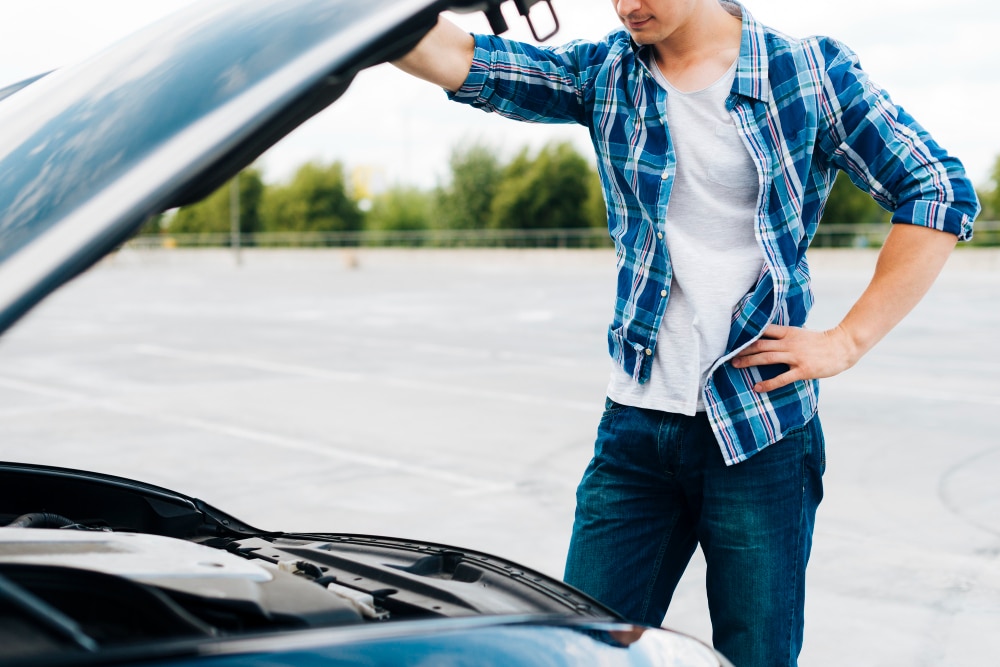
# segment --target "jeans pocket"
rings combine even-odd
[[[627,410],[628,406],[616,402],[606,396],[604,411],[600,421],[602,424],[606,424],[617,415]]]
[[[629,406],[615,402],[612,398],[606,397],[605,406],[605,412],[618,412],[627,409]]]
[[[812,430],[813,454],[814,459],[817,463],[821,477],[825,473],[826,465],[826,457],[825,436],[820,422],[819,415],[816,413],[807,425]]]
[[[806,424],[792,429],[784,435],[782,439],[794,439],[800,441],[804,450],[804,454],[807,465],[816,467],[820,475],[824,474],[826,466],[826,459],[825,438],[818,414],[815,414]]]
[[[818,441],[820,474],[821,475],[825,474],[827,463],[825,440],[821,429],[820,428]]]

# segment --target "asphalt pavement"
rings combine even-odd
[[[442,542],[495,553],[560,577],[572,518],[574,487],[589,458],[610,367],[604,340],[613,298],[613,254],[608,251],[429,251],[356,250],[244,251],[239,266],[227,251],[125,250],[59,291],[0,339],[0,459],[84,468],[136,478],[196,496],[264,529],[388,534]],[[827,436],[826,498],[820,508],[808,586],[805,667],[990,665],[1000,663],[1000,449],[995,424],[1000,405],[1000,364],[995,353],[1000,321],[1000,253],[961,249],[923,303],[854,369],[822,383],[821,413]],[[875,259],[868,250],[812,253],[817,299],[810,327],[833,326],[865,286]],[[704,565],[696,554],[665,624],[711,640],[704,594]]]

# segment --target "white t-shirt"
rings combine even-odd
[[[649,382],[640,384],[615,365],[607,393],[612,400],[623,404],[688,415],[704,409],[703,392],[709,370],[726,350],[734,306],[755,285],[763,267],[763,254],[755,235],[755,211],[759,190],[758,172],[725,105],[735,74],[735,61],[727,73],[706,89],[685,93],[673,88],[656,65],[651,66],[657,82],[667,90],[667,115],[677,168],[662,229],[673,272],[666,312],[658,333]]]

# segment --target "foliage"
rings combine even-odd
[[[887,223],[892,214],[879,206],[868,192],[857,187],[845,173],[838,172],[822,215],[820,229],[823,233],[816,238],[814,245],[837,247],[852,246],[860,244],[866,245],[871,241],[868,236],[849,231],[845,232],[837,231],[835,225],[840,227],[853,225]]]
[[[241,231],[245,233],[264,232],[417,232],[432,230],[509,230],[602,229],[606,227],[606,208],[597,170],[567,142],[548,144],[534,154],[526,147],[505,165],[491,148],[481,143],[453,150],[449,160],[452,175],[447,185],[431,191],[399,185],[372,197],[370,209],[365,214],[350,194],[343,164],[303,164],[289,183],[264,185],[259,169],[249,168],[239,175]],[[868,193],[856,187],[845,174],[838,174],[824,210],[822,230],[836,234],[819,236],[816,241],[829,245],[852,245],[866,240],[849,225],[886,223],[891,215],[875,203]],[[180,209],[174,216],[156,216],[144,225],[141,234],[230,233],[230,182],[199,202]],[[980,221],[1000,220],[1000,159],[998,155],[989,181],[978,192],[983,208]],[[976,241],[987,244],[996,242],[980,234]]]
[[[196,203],[180,208],[170,221],[169,230],[173,234],[192,233],[229,233],[231,228],[230,191],[232,179],[206,198]],[[241,233],[252,233],[260,230],[260,201],[265,188],[259,170],[250,168],[238,174],[240,227]]]
[[[821,222],[837,224],[870,224],[890,221],[891,214],[876,203],[869,193],[855,186],[846,174],[838,172],[837,176],[824,210]]]
[[[493,150],[481,143],[454,150],[449,161],[453,174],[447,186],[428,192],[414,187],[396,187],[375,196],[366,214],[350,195],[344,168],[341,164],[306,163],[287,184],[264,184],[258,169],[248,169],[239,176],[242,232],[347,232],[365,230],[376,232],[414,232],[439,229],[482,229],[515,230],[606,228],[606,211],[599,177],[588,161],[567,142],[548,144],[534,155],[526,148],[504,165]],[[144,227],[144,233],[154,234],[166,227],[170,233],[228,233],[230,222],[229,182],[198,203],[184,207],[169,219],[159,216]]]
[[[567,142],[547,144],[533,159],[525,148],[503,169],[503,177],[492,204],[490,226],[499,229],[566,229],[592,226],[586,211],[592,173],[591,165]]]
[[[414,187],[395,187],[375,197],[372,208],[368,214],[365,223],[366,229],[377,231],[417,231],[432,228],[433,195]]]
[[[584,204],[584,215],[590,226],[603,229],[607,227],[607,206],[604,197],[603,190],[599,175],[596,170],[591,170],[587,185],[587,198]]]
[[[980,220],[989,221],[995,221],[1000,220],[1000,156],[998,156],[995,162],[991,173],[990,180],[987,186],[977,192],[979,196],[982,207],[982,211],[979,217]]]
[[[154,235],[162,233],[164,230],[164,223],[165,215],[161,213],[149,218],[141,227],[137,233],[139,235]]]
[[[437,194],[437,210],[439,216],[436,227],[451,229],[482,229],[488,226],[494,199],[503,175],[503,170],[495,151],[482,144],[474,144],[464,149],[457,148],[452,151],[449,161],[451,180],[447,186],[440,189]]]
[[[262,231],[326,232],[356,231],[362,228],[363,216],[355,201],[348,196],[343,166],[338,162],[328,165],[311,162],[301,166],[288,184],[271,186],[265,190],[261,203]]]

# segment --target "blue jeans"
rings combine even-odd
[[[599,426],[594,455],[578,488],[576,514],[564,579],[618,612],[632,622],[660,626],[677,584],[697,545],[701,545],[707,565],[706,586],[715,647],[738,667],[795,666],[802,645],[805,571],[810,552],[816,509],[823,495],[822,476],[825,466],[824,440],[818,417],[743,462],[727,468],[705,413],[692,417],[618,405],[609,399]]]

